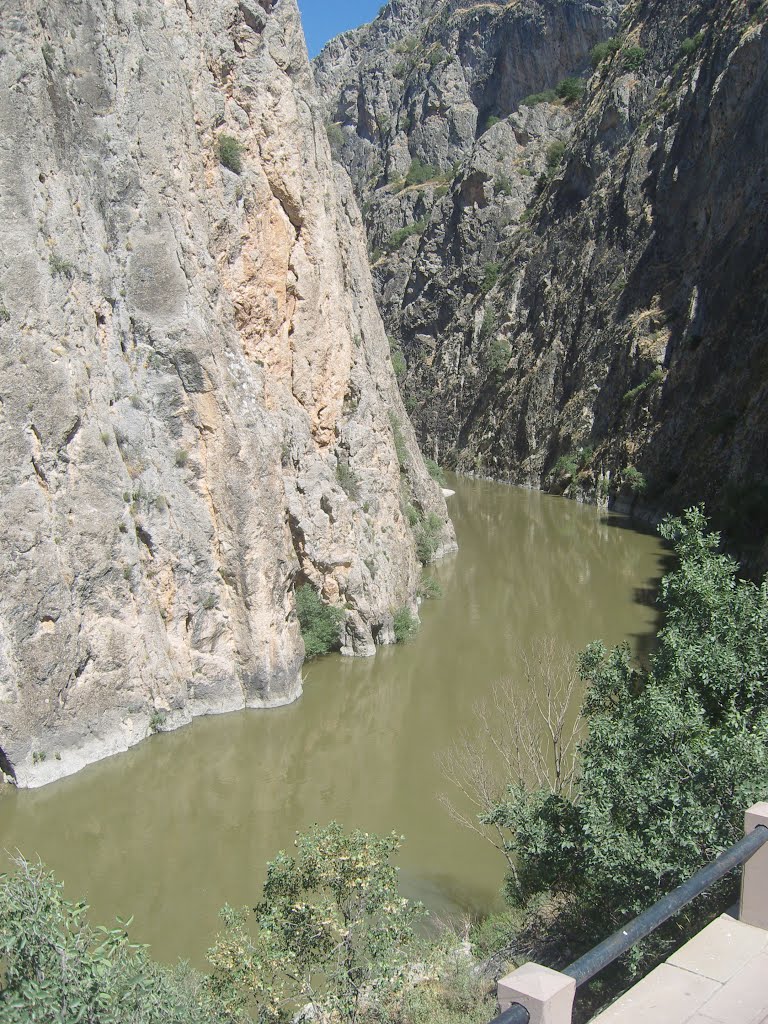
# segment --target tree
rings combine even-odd
[[[662,580],[660,602],[666,618],[647,671],[634,667],[626,644],[609,651],[600,643],[591,644],[581,657],[580,672],[588,687],[582,710],[589,732],[580,747],[580,776],[576,800],[544,789],[516,788],[483,819],[504,833],[506,853],[515,860],[516,871],[507,878],[507,894],[519,906],[543,892],[554,893],[578,909],[581,938],[592,941],[657,900],[740,837],[743,809],[765,794],[768,783],[768,588],[737,579],[737,563],[719,552],[719,534],[709,533],[702,508],[695,508],[662,524],[661,535],[674,542],[680,566]]]
[[[18,856],[14,873],[0,875],[0,957],[4,970],[0,990],[0,1019],[5,1024],[76,1024],[212,1024],[223,1021],[205,994],[202,977],[183,964],[172,970],[150,961],[145,947],[129,943],[124,921],[115,929],[93,926],[87,921],[88,905],[63,899],[63,887],[40,862],[31,863]]]
[[[415,940],[413,925],[422,912],[420,905],[411,905],[397,893],[397,870],[389,861],[401,845],[395,833],[383,837],[357,830],[346,834],[336,822],[297,835],[295,857],[282,852],[268,865],[262,900],[255,909],[257,932],[253,938],[247,928],[247,913],[224,908],[225,929],[209,955],[213,970],[211,982],[214,993],[236,1020],[254,1002],[258,1021],[283,1021],[299,1006],[310,1003],[315,1019],[335,1018],[353,1024],[363,1018],[369,1007],[386,1005],[403,987]]]
[[[305,656],[307,660],[327,653],[334,648],[338,647],[340,631],[344,621],[344,613],[341,608],[324,604],[319,595],[312,586],[305,584],[296,591],[296,606],[301,631],[305,646]]]

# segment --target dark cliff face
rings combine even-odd
[[[425,231],[406,240],[413,251],[393,269],[391,256],[374,265],[384,320],[403,348],[409,372],[400,385],[426,448],[459,468],[549,488],[588,500],[622,497],[672,509],[702,499],[736,541],[747,547],[762,544],[768,481],[766,350],[768,106],[768,4],[755,0],[649,0],[626,7],[616,34],[620,41],[599,64],[579,105],[522,107],[478,137],[437,206],[409,197],[411,220],[428,217]],[[546,176],[525,186],[524,178],[539,172],[554,137],[567,141],[559,166],[553,156]],[[492,109],[492,75],[482,109],[504,117],[520,95],[503,91],[502,107]],[[509,129],[523,156],[508,142],[493,149],[493,135]],[[379,223],[368,209],[369,238],[380,246]],[[485,149],[500,157],[497,166],[476,166]],[[500,195],[512,215],[488,214]],[[563,66],[530,88],[553,86]],[[539,151],[529,120],[535,114],[541,121]],[[345,142],[338,152],[345,160],[352,143]],[[451,50],[451,61],[464,59],[460,50]],[[557,126],[552,115],[575,122]],[[559,17],[568,5],[550,5]]]

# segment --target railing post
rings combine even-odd
[[[500,979],[498,983],[497,996],[502,1014],[513,1003],[519,1003],[527,1009],[530,1017],[529,1024],[571,1024],[573,1004],[576,986],[575,980],[555,970],[533,963],[528,963]]]
[[[744,922],[768,930],[768,842],[748,859],[743,867],[739,919]],[[761,824],[768,829],[768,802],[758,802],[745,812],[745,834],[748,834]]]

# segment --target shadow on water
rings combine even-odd
[[[89,896],[96,921],[135,914],[134,939],[151,943],[156,956],[170,961],[181,955],[200,965],[216,931],[218,907],[257,902],[266,863],[281,848],[290,849],[295,831],[334,819],[346,826],[405,835],[400,861],[403,894],[423,900],[436,915],[481,913],[497,905],[505,866],[500,854],[451,819],[437,798],[449,788],[436,760],[473,721],[473,708],[501,678],[524,679],[520,654],[537,638],[554,635],[575,652],[596,638],[610,646],[629,638],[638,657],[645,657],[655,632],[656,610],[636,597],[659,577],[663,552],[656,536],[604,519],[593,509],[539,492],[452,477],[450,506],[460,546],[458,554],[429,569],[444,588],[444,598],[421,606],[422,629],[409,646],[381,649],[373,659],[324,658],[306,667],[304,696],[290,707],[201,718],[178,732],[158,735],[127,752],[41,790],[10,793],[0,804],[0,847],[39,855],[64,879],[69,897]]]

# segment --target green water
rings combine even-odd
[[[473,706],[501,677],[521,678],[519,652],[535,638],[553,634],[577,650],[596,637],[613,644],[627,638],[642,656],[657,625],[646,596],[662,572],[664,553],[656,537],[635,530],[626,519],[535,492],[465,479],[452,479],[457,494],[448,501],[461,550],[433,569],[445,592],[444,599],[422,605],[423,627],[411,645],[381,649],[374,659],[328,657],[305,668],[305,695],[290,707],[268,711],[247,711],[200,719],[176,733],[155,736],[129,752],[101,762],[42,790],[11,792],[0,800],[0,847],[42,857],[65,882],[70,897],[88,896],[97,922],[134,914],[133,939],[150,943],[158,959],[188,958],[200,966],[217,926],[217,910],[224,902],[253,904],[259,896],[265,862],[307,824],[335,819],[350,827],[400,831],[406,838],[400,862],[403,891],[439,913],[482,912],[496,904],[504,870],[500,854],[452,821],[437,798],[449,789],[435,760],[472,721]]]

